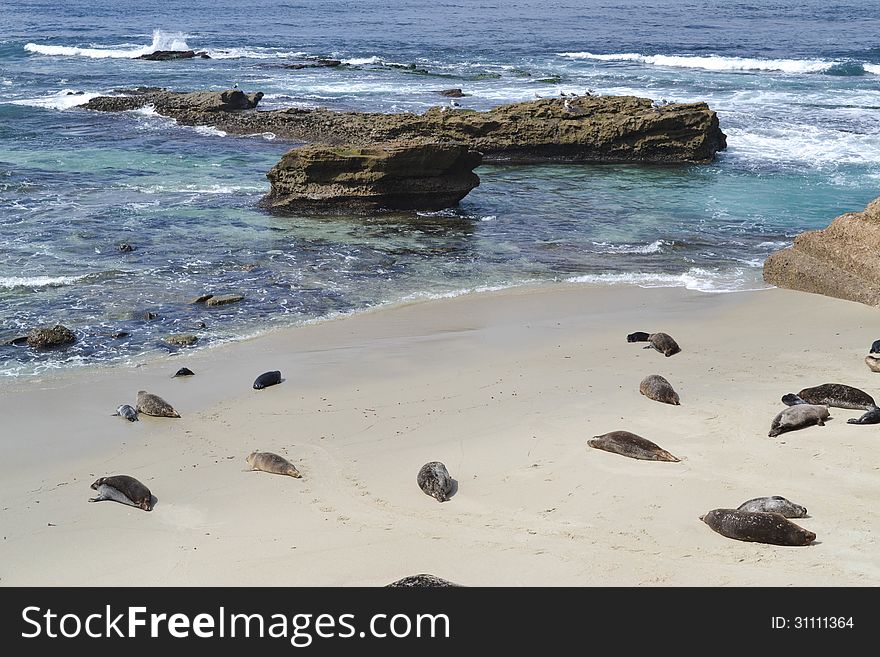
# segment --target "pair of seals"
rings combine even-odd
[[[614,453],[634,459],[673,462],[677,462],[681,460],[649,440],[627,431],[615,431],[598,436],[588,441],[588,445],[594,448]]]
[[[257,377],[253,384],[253,388],[259,390],[280,383],[282,379],[280,371],[269,371],[271,372],[266,372]]]
[[[664,403],[675,405],[680,405],[680,398],[671,385],[665,378],[659,375],[649,375],[642,380],[639,387],[640,393],[650,399]]]
[[[170,404],[160,397],[142,390],[137,393],[136,410],[140,413],[157,417],[181,418],[179,414]]]
[[[417,587],[421,588],[438,587],[459,587],[460,585],[430,574],[417,574],[419,575],[408,576],[386,585],[386,587]]]
[[[778,513],[770,512],[756,512],[731,509],[715,509],[700,517],[712,530],[726,537],[742,541],[757,542],[785,546],[807,546],[816,539],[816,534],[797,525]]]
[[[783,433],[800,429],[815,425],[824,426],[826,420],[831,418],[827,406],[800,403],[783,410],[773,419],[768,437],[775,437]]]
[[[149,511],[153,509],[153,498],[150,490],[142,483],[129,475],[117,475],[97,479],[90,487],[97,491],[97,496],[88,500],[94,502],[110,500]]]
[[[116,412],[112,415],[122,417],[131,422],[139,421],[138,414],[136,409],[129,405],[125,404],[117,407]]]
[[[301,478],[301,475],[292,463],[283,457],[270,452],[263,452],[253,451],[245,458],[250,467],[250,471],[258,471],[289,476],[296,478]]]
[[[417,475],[417,483],[424,493],[434,498],[439,502],[447,501],[450,497],[453,490],[453,480],[446,467],[442,462],[435,461],[424,464]]]
[[[737,508],[738,511],[759,512],[767,512],[778,513],[786,518],[801,518],[807,516],[807,509],[790,501],[783,497],[779,496],[764,497],[754,498],[745,502]]]
[[[627,336],[627,342],[647,342],[651,343],[644,349],[653,348],[668,357],[680,352],[680,347],[672,337],[665,333],[660,332],[656,333],[636,332]]]

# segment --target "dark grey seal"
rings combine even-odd
[[[789,407],[780,412],[772,421],[768,437],[775,437],[783,433],[809,427],[815,425],[824,426],[825,420],[830,419],[827,405],[798,404]]]
[[[635,332],[627,336],[627,342],[646,342],[651,343],[644,349],[653,348],[668,357],[680,352],[681,350],[679,346],[673,338],[667,334],[661,332],[649,334],[645,332]]]
[[[430,574],[417,574],[419,575],[408,576],[390,583],[385,587],[459,587],[460,585]]]
[[[880,423],[880,409],[876,408],[871,410],[870,410],[858,418],[851,418],[847,420],[847,424],[875,424]]]
[[[829,383],[801,390],[797,395],[790,393],[783,396],[782,401],[789,406],[800,404],[807,404],[822,405],[847,409],[866,410],[871,410],[878,407],[873,398],[862,390],[847,385],[835,383]]]
[[[453,489],[453,480],[448,471],[445,465],[441,462],[434,461],[424,464],[417,475],[417,482],[419,486],[426,494],[435,498],[440,502],[448,501]]]
[[[778,513],[787,518],[801,518],[807,516],[807,509],[790,501],[783,497],[779,496],[758,497],[749,500],[738,507],[737,511],[762,512],[767,512]]]
[[[193,376],[195,373],[186,367],[182,367],[174,374],[172,378],[175,377]]]
[[[681,460],[660,447],[651,441],[626,431],[615,431],[594,437],[588,441],[588,445],[594,448],[636,459],[658,461],[677,462]]]
[[[270,371],[262,374],[254,381],[253,388],[258,390],[263,389],[269,386],[275,385],[281,382],[281,371]]]
[[[780,514],[776,513],[742,511],[733,509],[716,509],[699,518],[716,532],[726,537],[742,541],[756,542],[786,546],[807,546],[817,538],[815,534],[793,523]]]
[[[870,354],[880,353],[880,340],[875,340],[872,344],[870,350]]]
[[[138,413],[135,408],[131,406],[126,404],[127,405],[121,405],[117,408],[115,413],[112,415],[116,416],[120,416],[131,422],[138,421]]]
[[[659,375],[649,375],[642,380],[639,387],[640,393],[648,398],[656,401],[673,405],[680,405],[680,398],[667,379]]]
[[[90,487],[97,491],[97,496],[89,499],[89,503],[107,500],[115,501],[142,509],[146,511],[151,511],[153,507],[153,498],[150,490],[138,480],[130,476],[122,475],[98,478]]]

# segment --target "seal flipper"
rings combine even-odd
[[[788,393],[782,397],[781,401],[788,406],[793,406],[801,404],[807,404],[807,402],[797,395],[793,393]]]

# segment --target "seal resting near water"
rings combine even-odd
[[[430,574],[417,574],[419,575],[408,576],[395,581],[385,586],[387,587],[459,587],[460,585]]]
[[[801,518],[807,516],[807,509],[790,501],[783,497],[779,496],[769,496],[765,497],[754,498],[743,503],[737,509],[738,511],[761,512],[767,512],[778,513],[786,518]]]
[[[266,372],[257,377],[253,384],[253,388],[258,390],[263,389],[269,386],[275,385],[281,382],[281,371],[269,371],[271,372]]]
[[[245,458],[252,471],[261,471],[269,473],[289,476],[301,479],[301,475],[292,463],[283,457],[273,453],[253,451]]]
[[[658,461],[677,462],[681,460],[649,440],[627,431],[614,431],[594,437],[587,443],[591,447],[636,459]]]
[[[782,401],[789,406],[804,404],[822,405],[847,409],[864,410],[871,410],[878,407],[873,398],[862,390],[844,384],[832,383],[827,383],[817,386],[801,390],[797,395],[790,393],[783,396]]]
[[[97,496],[88,500],[94,502],[109,500],[136,507],[150,512],[153,507],[151,491],[142,483],[133,477],[126,475],[117,475],[97,479],[90,487],[97,491]]]
[[[783,433],[809,427],[815,425],[824,426],[826,420],[831,418],[826,405],[798,404],[789,407],[780,412],[772,421],[768,437],[775,437]]]
[[[112,415],[116,416],[120,416],[131,422],[138,421],[138,412],[132,406],[125,404],[127,405],[121,405],[117,407],[116,412]]]
[[[816,539],[816,534],[797,525],[778,513],[742,511],[733,509],[716,509],[699,518],[716,532],[726,537],[742,541],[756,542],[786,546],[807,546]]]
[[[642,380],[639,387],[640,393],[650,399],[660,402],[675,405],[680,405],[680,398],[671,385],[665,378],[659,375],[649,375]]]
[[[170,404],[160,397],[151,393],[142,390],[137,393],[136,410],[140,413],[157,417],[181,418],[179,414]]]
[[[447,501],[449,499],[453,489],[453,480],[444,464],[440,462],[435,461],[424,464],[417,475],[417,482],[422,491],[441,502]]]
[[[672,337],[665,333],[660,332],[656,333],[637,332],[627,335],[627,342],[646,342],[651,343],[644,349],[653,348],[668,357],[680,352],[680,347]]]

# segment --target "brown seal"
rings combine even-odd
[[[116,475],[97,479],[90,487],[98,492],[97,497],[90,498],[88,502],[95,502],[107,500],[111,500],[140,508],[146,511],[151,511],[153,507],[153,498],[150,490],[138,480],[128,475]]]
[[[779,513],[742,511],[733,509],[716,509],[699,518],[716,532],[726,537],[742,541],[758,542],[786,546],[807,546],[816,539],[816,535],[792,522]]]
[[[864,361],[868,367],[872,372],[880,372],[880,357],[870,354],[865,357]]]
[[[160,397],[142,390],[137,393],[136,410],[140,413],[152,416],[159,417],[180,418],[179,414],[170,404]]]
[[[591,447],[636,459],[673,462],[677,462],[681,460],[649,440],[627,431],[614,431],[594,437],[587,443]]]
[[[775,437],[783,433],[809,427],[815,425],[824,426],[826,420],[831,418],[827,406],[822,405],[800,404],[788,407],[779,413],[772,421],[768,437]]]
[[[673,405],[680,405],[680,398],[671,385],[668,380],[661,376],[656,374],[645,377],[641,382],[639,388],[640,393],[648,398],[656,401]]]
[[[638,332],[627,335],[627,342],[646,342],[651,343],[644,349],[653,348],[662,353],[668,357],[680,352],[681,350],[679,346],[673,338],[667,334],[662,332],[652,333]]]
[[[245,458],[252,471],[261,471],[269,473],[291,476],[300,479],[301,475],[292,463],[283,457],[270,452],[263,452],[253,451]]]

